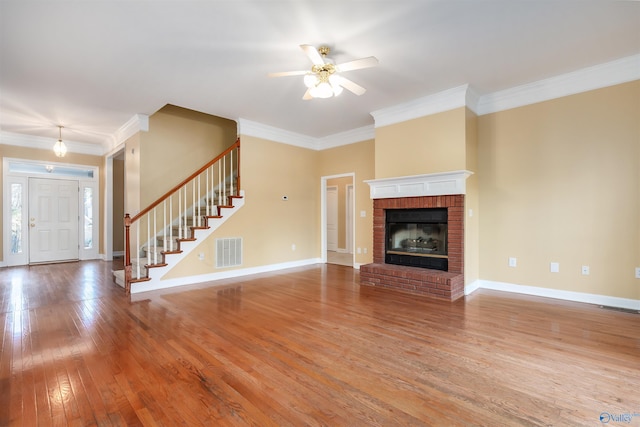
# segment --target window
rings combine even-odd
[[[22,184],[18,183],[12,183],[10,190],[10,217],[10,250],[11,254],[19,254],[23,252],[22,232],[23,228],[22,219],[23,215],[22,212],[23,202],[22,197],[23,193]]]
[[[84,225],[84,236],[83,234],[84,249],[89,249],[93,248],[93,189],[89,187],[84,187],[83,196],[83,203]]]

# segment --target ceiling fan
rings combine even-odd
[[[372,67],[378,64],[378,59],[372,56],[347,62],[340,64],[336,64],[326,56],[330,53],[330,47],[324,46],[317,49],[313,46],[304,44],[300,46],[309,58],[313,65],[310,70],[281,72],[267,74],[270,77],[278,77],[304,75],[304,83],[307,89],[303,97],[304,101],[314,98],[328,98],[332,96],[337,96],[342,92],[344,88],[357,95],[361,95],[365,93],[366,89],[352,81],[339,74],[342,72]]]

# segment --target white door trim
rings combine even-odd
[[[354,214],[355,211],[354,206],[354,196],[355,186],[353,183],[346,186],[346,216],[345,221],[346,243],[346,248],[347,252],[353,254],[355,249],[353,248],[355,239],[354,228],[354,221],[355,223]]]

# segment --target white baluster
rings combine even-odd
[[[197,226],[200,227],[201,225],[200,203],[201,199],[201,184],[200,175],[198,175],[197,180],[198,185],[197,192]]]
[[[214,197],[216,190],[215,191],[215,187],[214,179],[213,178],[215,165],[211,165],[211,215],[218,215],[218,214],[214,209],[215,204],[216,206],[216,198]]]
[[[233,150],[231,150],[230,153],[230,190],[229,194],[232,195],[234,194],[233,187]]]
[[[195,215],[196,195],[195,188],[196,188],[195,184],[195,180],[192,180],[192,200],[191,204],[192,214],[192,224],[193,226],[197,226],[196,216]]]
[[[222,170],[220,160],[218,162],[218,205],[221,205],[222,191],[222,177],[221,179]]]
[[[157,226],[157,222],[156,207],[154,207],[153,210],[153,234],[152,238],[153,246],[153,264],[157,264],[157,239],[155,238],[156,234]]]
[[[136,222],[136,247],[135,245],[136,251],[136,279],[140,279],[141,275],[140,274],[140,223],[139,220],[137,224]]]
[[[147,264],[151,264],[152,258],[150,254],[150,250],[151,250],[149,238],[150,234],[151,215],[152,214],[148,213],[146,214],[147,222]]]
[[[169,230],[169,251],[173,251],[173,226],[172,228],[173,221],[171,220],[169,222],[170,225]],[[172,200],[173,196],[172,194],[169,198],[169,205],[170,219],[173,219],[172,218]]]
[[[166,252],[166,246],[167,242],[166,237],[167,219],[166,210],[166,199],[163,203],[163,229],[162,233],[163,245],[163,252]]]
[[[207,167],[205,174],[205,189],[206,187],[205,196],[205,206],[206,216],[210,216],[209,203],[208,196],[209,198],[209,170]]]

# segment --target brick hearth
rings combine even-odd
[[[464,195],[447,195],[445,196],[430,196],[395,198],[374,199],[373,238],[373,264],[361,265],[360,272],[360,282],[364,285],[395,289],[406,292],[454,301],[464,295]],[[448,216],[448,259],[449,271],[443,271],[387,264],[385,262],[385,209],[441,208],[447,208]]]

